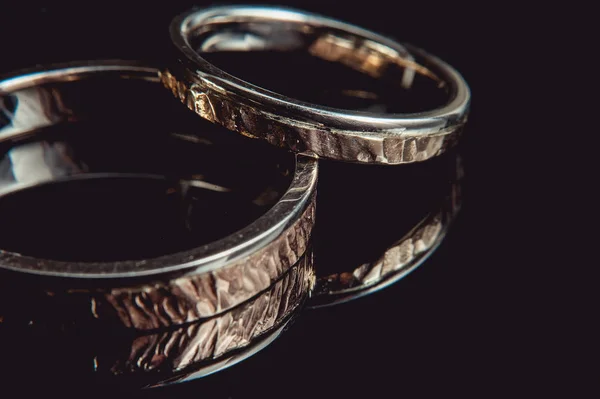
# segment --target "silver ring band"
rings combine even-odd
[[[306,251],[314,221],[317,160],[309,156],[297,155],[290,187],[269,210],[249,225],[221,239],[184,251],[149,259],[112,262],[71,262],[36,258],[0,249],[0,272],[7,273],[7,278],[25,278],[47,287],[39,300],[79,302],[91,318],[117,321],[127,327],[143,330],[148,330],[187,323],[222,313],[252,298],[267,289],[295,264]],[[80,112],[87,106],[99,106],[95,98],[105,99],[114,94],[100,92],[120,87],[119,96],[126,96],[128,82],[142,81],[155,88],[158,96],[165,92],[158,83],[158,70],[122,61],[107,61],[64,65],[0,81],[0,115],[7,119],[0,126],[0,145],[10,148],[26,138],[37,140],[36,135],[46,132],[42,128],[87,117]],[[0,196],[34,185],[84,176],[87,171],[73,167],[65,157],[55,157],[51,166],[44,157],[31,162],[32,167],[45,169],[34,179],[21,180],[12,165],[0,187]],[[83,90],[81,84],[96,83],[95,91]],[[27,302],[25,297],[12,297],[15,302]],[[18,289],[15,295],[26,295],[27,290]],[[109,108],[92,111],[110,112]]]
[[[288,148],[296,152],[310,152],[320,157],[360,163],[399,164],[423,161],[439,154],[455,143],[466,122],[470,99],[470,90],[461,75],[446,63],[422,50],[395,41],[367,30],[329,18],[305,12],[277,7],[231,6],[220,6],[190,11],[174,19],[171,25],[171,38],[180,55],[179,61],[161,73],[161,81],[187,106],[204,118],[247,136],[261,138],[275,145]],[[242,27],[253,40],[244,41],[242,51],[302,49],[327,60],[340,62],[361,72],[377,77],[390,65],[404,69],[403,85],[410,85],[410,75],[419,74],[426,75],[448,91],[449,98],[446,104],[439,108],[417,113],[397,114],[381,114],[338,109],[307,103],[275,93],[226,73],[202,57],[203,51],[215,51],[228,46],[227,38],[205,45],[194,43],[200,36],[208,32],[227,31]]]

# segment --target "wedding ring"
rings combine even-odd
[[[60,65],[44,70],[33,71],[0,81],[0,199],[4,220],[0,220],[4,237],[0,242],[0,269],[2,285],[0,323],[14,319],[31,323],[37,320],[91,322],[103,321],[141,330],[150,330],[184,324],[221,314],[251,299],[275,284],[306,253],[314,221],[317,160],[305,155],[290,156],[269,146],[259,147],[236,135],[202,135],[200,121],[192,116],[194,125],[182,128],[175,122],[191,113],[182,109],[183,116],[171,115],[171,110],[183,108],[160,88],[158,69],[124,61],[105,61]],[[118,181],[119,194],[129,194],[136,179],[160,183],[167,194],[178,196],[181,207],[170,218],[151,210],[135,221],[151,227],[155,220],[167,219],[166,224],[187,213],[194,189],[203,189],[202,193],[240,192],[264,213],[245,225],[233,227],[221,237],[211,236],[211,229],[224,230],[217,222],[197,229],[204,242],[195,246],[192,239],[185,248],[178,239],[164,253],[156,252],[164,240],[139,244],[140,237],[124,235],[118,219],[96,243],[86,241],[84,233],[71,232],[72,245],[60,236],[67,229],[63,226],[52,231],[52,225],[44,225],[47,240],[35,238],[33,214],[60,224],[65,221],[52,219],[52,204],[60,205],[69,195],[45,203],[40,199],[26,202],[22,194],[42,189],[51,194],[75,182],[87,184],[101,197],[113,202],[113,196],[101,196],[102,182],[107,179]],[[94,216],[98,222],[111,215],[101,213],[101,207],[82,210],[81,217]],[[124,241],[115,243],[127,254],[123,259],[109,251],[113,234]],[[267,187],[259,191],[252,186],[252,172]],[[89,245],[93,244],[98,259],[86,259]],[[61,245],[62,252],[43,246],[46,240]],[[79,132],[81,122],[95,128],[94,133]],[[25,212],[7,212],[25,204],[34,204]],[[147,132],[150,127],[172,128],[166,133]],[[306,272],[309,287],[314,281],[314,274]],[[144,199],[131,209],[143,208],[148,200]],[[30,253],[32,245],[39,253],[52,255],[38,256]],[[148,256],[131,255],[132,248]],[[226,140],[244,140],[243,146]],[[265,176],[271,176],[275,181],[264,181]],[[222,178],[222,184],[210,178]],[[237,212],[234,206],[226,212]],[[181,229],[190,229],[182,222]]]
[[[438,58],[416,47],[398,42],[353,25],[310,13],[278,7],[234,6],[217,6],[190,11],[175,18],[171,24],[171,38],[179,54],[179,60],[161,72],[161,80],[181,101],[203,118],[249,137],[260,138],[272,144],[298,152],[309,152],[319,157],[359,163],[402,164],[426,160],[443,152],[456,142],[466,122],[470,99],[470,91],[463,77],[452,67]],[[225,52],[301,52],[323,60],[339,63],[374,79],[390,81],[389,85],[398,87],[396,93],[412,87],[416,77],[426,78],[445,94],[445,101],[433,108],[411,113],[387,113],[350,110],[320,105],[285,96],[232,75],[209,61],[209,55]]]

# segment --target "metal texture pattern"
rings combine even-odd
[[[190,322],[222,313],[242,303],[268,288],[286,272],[306,251],[314,221],[317,160],[309,156],[297,155],[291,184],[285,193],[266,213],[244,228],[219,240],[185,251],[143,260],[128,260],[112,262],[72,262],[37,258],[0,249],[0,270],[4,286],[0,308],[0,321],[7,322],[13,318],[29,322],[28,317],[54,318],[58,321],[84,319],[115,321],[126,327],[143,330],[151,330]],[[131,81],[142,80],[157,88],[157,96],[164,92],[158,83],[158,70],[123,61],[104,61],[55,66],[46,70],[31,72],[0,81],[0,111],[7,120],[0,125],[0,144],[11,146],[18,140],[44,134],[42,127],[87,117],[86,106],[99,105],[95,98],[105,98],[101,90],[124,89]],[[12,163],[10,177],[1,181],[0,194],[54,181],[85,175],[86,170],[71,165],[69,158],[58,156],[48,164],[35,159],[30,166],[36,178],[23,181]],[[71,92],[79,93],[71,108],[60,90],[68,84]],[[95,90],[75,90],[85,82],[96,82]],[[24,312],[13,309],[15,298],[26,298],[18,301]],[[21,286],[10,281],[21,281]],[[40,101],[25,101],[32,98]]]
[[[255,345],[257,339],[282,327],[305,300],[315,281],[311,257],[307,254],[278,281],[267,290],[255,298],[223,314],[204,321],[166,332],[140,336],[131,342],[131,351],[127,357],[106,365],[111,374],[121,375],[125,374],[155,372],[184,373],[177,378],[187,377],[192,372],[196,378],[207,369],[214,370],[213,364],[217,361],[222,362],[224,357],[235,351]],[[102,371],[105,366],[99,363],[97,370]]]
[[[307,250],[307,246],[314,220],[314,203],[312,203],[297,220],[280,235],[264,247],[239,261],[205,273],[177,278],[167,282],[113,289],[99,297],[95,296],[91,298],[91,308],[94,317],[100,319],[105,318],[112,320],[116,314],[123,326],[144,330],[154,329],[187,323],[203,318],[221,313],[236,306],[268,288],[294,265],[302,254]]]
[[[461,75],[449,65],[424,51],[395,41],[358,27],[318,15],[277,7],[222,6],[190,11],[174,19],[171,25],[171,37],[180,54],[180,59],[162,72],[161,79],[164,85],[187,106],[203,118],[249,137],[260,138],[272,144],[298,152],[308,152],[321,157],[359,163],[400,164],[422,161],[440,154],[456,142],[466,122],[470,100],[470,90]],[[232,76],[205,60],[191,42],[197,37],[211,30],[227,29],[240,24],[257,37],[254,47],[249,39],[244,42],[242,51],[265,50],[281,50],[302,48],[314,55],[332,61],[337,61],[376,78],[391,64],[404,68],[403,86],[409,86],[415,73],[427,76],[449,91],[449,101],[440,108],[413,114],[382,114],[336,109],[303,102],[275,93]],[[307,32],[318,37],[307,43],[302,41]]]

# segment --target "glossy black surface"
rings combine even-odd
[[[564,211],[565,204],[552,204],[571,175],[554,173],[549,168],[569,150],[554,151],[550,162],[541,162],[542,144],[550,141],[565,142],[565,132],[554,127],[556,105],[574,97],[555,96],[557,66],[550,68],[552,76],[545,76],[539,69],[559,53],[561,58],[573,43],[561,36],[569,29],[560,22],[575,5],[559,3],[560,15],[543,17],[552,7],[514,2],[494,3],[452,2],[402,2],[400,12],[391,12],[388,1],[353,2],[291,1],[284,4],[345,19],[425,48],[455,66],[469,81],[473,94],[473,104],[462,147],[465,169],[463,208],[446,240],[426,264],[394,286],[353,303],[304,313],[270,348],[228,370],[195,382],[144,392],[120,392],[111,387],[104,390],[72,378],[68,385],[46,376],[44,370],[53,366],[53,359],[31,359],[32,369],[21,363],[18,370],[3,371],[0,380],[23,397],[40,397],[45,394],[123,398],[276,398],[287,397],[310,398],[443,397],[453,395],[469,397],[506,397],[591,394],[583,385],[598,379],[583,361],[591,351],[578,318],[593,320],[595,311],[581,314],[583,305],[592,303],[591,290],[573,290],[572,280],[585,280],[575,261],[565,261],[557,255],[567,247],[576,252],[582,244],[567,245],[561,240],[574,232],[566,229],[551,234],[562,241],[558,246],[546,238],[554,227],[563,227],[556,216]],[[173,15],[203,2],[171,2],[152,8],[145,3],[115,7],[104,5],[93,8],[94,19],[84,17],[90,14],[90,5],[5,6],[1,29],[3,40],[2,72],[39,63],[77,59],[121,57],[159,60],[169,55],[168,24]],[[322,165],[320,191],[362,200],[358,203],[329,202],[321,195],[320,209],[336,210],[318,215],[321,224],[344,222],[349,236],[351,216],[364,209],[394,205],[392,199],[363,193],[361,189],[375,187],[378,176],[365,177],[362,184],[350,184],[333,173],[337,166]],[[368,247],[375,247],[371,221],[357,228],[356,240],[349,244],[330,238],[350,261]],[[544,42],[552,44],[552,57],[537,57]],[[545,35],[545,21],[562,37],[554,41]],[[551,180],[552,191],[539,200],[535,193]],[[397,195],[412,193],[397,179]],[[393,237],[395,226],[390,222],[385,230]],[[595,258],[590,257],[583,265],[591,269]],[[541,106],[546,98],[552,101],[551,107]]]

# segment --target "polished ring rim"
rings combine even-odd
[[[277,203],[249,225],[234,233],[215,241],[188,250],[140,261],[102,262],[70,262],[41,259],[0,250],[0,269],[54,277],[94,279],[132,278],[172,274],[178,277],[207,273],[235,263],[271,244],[302,219],[312,219],[313,215],[318,168],[316,159],[299,153],[295,160],[295,168],[293,177],[289,187]],[[8,95],[12,92],[51,82],[58,83],[88,78],[106,72],[118,74],[120,78],[149,80],[155,82],[159,82],[159,70],[133,61],[110,60],[106,61],[83,62],[56,65],[47,69],[21,73],[0,82],[0,95]],[[0,136],[0,143],[9,140],[14,135]]]
[[[470,90],[465,80],[459,72],[444,61],[416,47],[404,44],[363,28],[331,18],[290,8],[263,6],[218,6],[201,9],[193,9],[174,18],[170,27],[171,41],[183,56],[179,60],[179,65],[167,70],[164,75],[173,75],[178,82],[166,86],[175,86],[182,83],[190,89],[195,85],[214,90],[219,100],[228,95],[236,96],[230,100],[261,109],[258,113],[267,118],[275,114],[273,118],[290,129],[297,128],[304,130],[322,130],[356,140],[359,145],[375,141],[418,139],[459,133],[466,121],[470,104]],[[266,89],[236,77],[211,64],[190,46],[188,37],[191,30],[196,29],[203,23],[222,16],[229,17],[243,16],[259,18],[263,20],[301,22],[314,26],[336,29],[388,47],[401,54],[410,54],[422,56],[444,74],[442,81],[449,85],[451,92],[450,98],[444,106],[430,110],[414,113],[396,113],[382,114],[333,108],[301,101]],[[367,160],[345,154],[334,154],[316,149],[309,143],[306,149],[321,157],[356,162],[368,162],[384,164],[395,164],[413,162],[417,160],[389,159],[384,155]],[[170,87],[185,103],[187,95],[179,87]],[[260,135],[260,132],[243,132],[233,126],[232,130],[249,135]],[[294,143],[279,143],[294,150]],[[228,128],[227,123],[216,120]],[[183,72],[176,70],[183,66]]]

